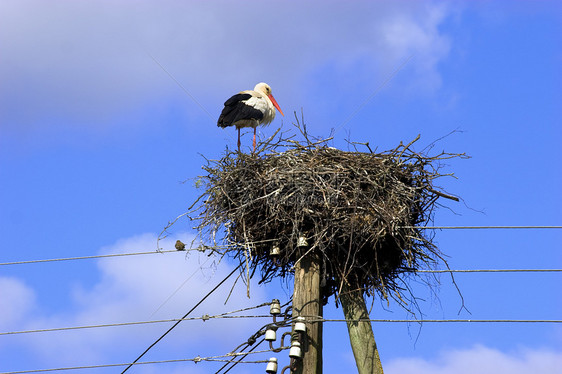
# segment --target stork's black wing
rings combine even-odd
[[[246,101],[252,97],[252,94],[241,93],[233,96],[224,103],[224,108],[219,117],[217,124],[220,127],[226,127],[234,125],[238,121],[248,119],[255,119],[259,121],[263,118],[264,114],[260,111],[247,104]]]

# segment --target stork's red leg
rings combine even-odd
[[[254,127],[253,142],[253,151],[255,154],[256,146],[256,127]]]
[[[241,142],[240,139],[240,128],[238,128],[238,144],[237,142],[238,148],[239,153],[240,151]]]

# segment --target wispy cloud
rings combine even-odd
[[[508,373],[515,374],[533,373],[550,374],[559,373],[562,363],[562,352],[558,351],[535,349],[521,349],[515,352],[508,353],[480,345],[467,349],[449,350],[441,353],[436,359],[408,358],[395,359],[385,365],[385,372],[392,374],[430,374],[444,374],[448,373],[463,374],[475,373],[484,374]]]
[[[36,305],[36,295],[34,291],[20,279],[13,277],[0,277],[0,329],[4,330],[14,326],[18,326],[28,315]]]
[[[176,97],[185,102],[189,101],[169,77],[156,65],[147,52],[157,57],[169,71],[203,102],[207,101],[219,110],[225,95],[236,89],[250,87],[257,81],[267,80],[283,97],[293,97],[286,105],[298,108],[324,83],[313,81],[316,74],[327,67],[336,71],[331,84],[344,91],[351,89],[364,94],[409,55],[415,54],[410,82],[417,90],[434,90],[441,84],[437,63],[448,55],[450,40],[438,29],[449,13],[448,8],[431,3],[406,2],[274,2],[248,1],[244,6],[230,2],[138,2],[133,6],[128,2],[79,3],[62,1],[46,3],[30,0],[3,3],[0,14],[0,32],[5,36],[0,43],[0,106],[3,113],[0,124],[4,130],[26,132],[58,127],[103,129],[144,110],[164,98]],[[201,110],[192,103],[193,113]]]

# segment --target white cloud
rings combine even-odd
[[[14,328],[14,327],[18,326],[21,321],[25,320],[29,312],[35,307],[36,297],[34,291],[22,281],[16,278],[10,277],[0,277],[0,328],[2,331]]]
[[[416,72],[414,85],[406,88],[425,91],[438,89],[441,84],[441,78],[436,65],[448,55],[451,41],[445,36],[440,34],[438,27],[446,18],[448,9],[443,6],[426,6],[421,8],[422,17],[417,17],[413,14],[395,14],[381,23],[380,30],[383,36],[388,54],[395,55],[390,59],[391,64],[395,64],[406,56],[411,55],[415,58],[413,65]]]
[[[199,114],[204,115],[151,59],[146,52],[153,54],[201,101],[219,110],[226,92],[251,85],[260,80],[270,81],[276,91],[296,100],[285,104],[298,108],[326,82],[313,79],[318,71],[328,67],[337,71],[329,77],[334,85],[344,90],[370,93],[394,69],[411,54],[415,55],[411,63],[413,74],[408,81],[418,90],[435,90],[441,83],[436,64],[448,55],[450,40],[438,30],[448,13],[448,8],[433,3],[403,2],[275,2],[249,1],[243,6],[233,2],[129,2],[48,2],[19,0],[0,4],[0,33],[6,36],[0,42],[0,104],[3,114],[0,127],[14,131],[34,131],[44,126],[57,127],[64,123],[72,128],[77,124],[94,128],[105,128],[131,111],[136,111],[164,97],[174,97]]]
[[[562,352],[538,349],[521,349],[515,352],[507,353],[480,345],[467,349],[450,350],[442,353],[435,359],[429,360],[418,358],[403,358],[390,361],[384,368],[386,373],[393,374],[427,374],[446,374],[450,373],[461,374],[470,374],[474,373],[487,374],[507,373],[514,374],[538,373],[545,374],[558,374],[562,365]]]

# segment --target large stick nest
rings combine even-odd
[[[248,274],[254,275],[257,269],[264,283],[276,277],[287,277],[293,273],[294,265],[306,255],[317,256],[322,265],[322,283],[324,300],[339,290],[343,281],[370,294],[376,293],[388,300],[389,296],[404,304],[401,292],[408,288],[404,281],[404,276],[445,261],[433,241],[433,231],[421,228],[432,221],[434,210],[440,198],[458,199],[438,190],[434,181],[446,174],[439,173],[444,160],[465,155],[441,153],[432,157],[412,150],[412,145],[419,137],[408,145],[401,144],[393,150],[377,153],[371,151],[368,143],[362,144],[363,151],[357,151],[358,143],[350,143],[355,151],[344,151],[327,146],[329,140],[310,139],[303,130],[304,140],[296,142],[295,137],[274,136],[260,144],[255,154],[247,154],[228,150],[220,160],[209,160],[203,168],[206,173],[198,181],[204,183],[205,191],[196,204],[198,228],[201,239],[225,245],[223,254],[229,254],[247,264]],[[298,247],[298,237],[305,237],[308,243],[307,247]],[[270,254],[273,245],[280,248],[279,256]]]

